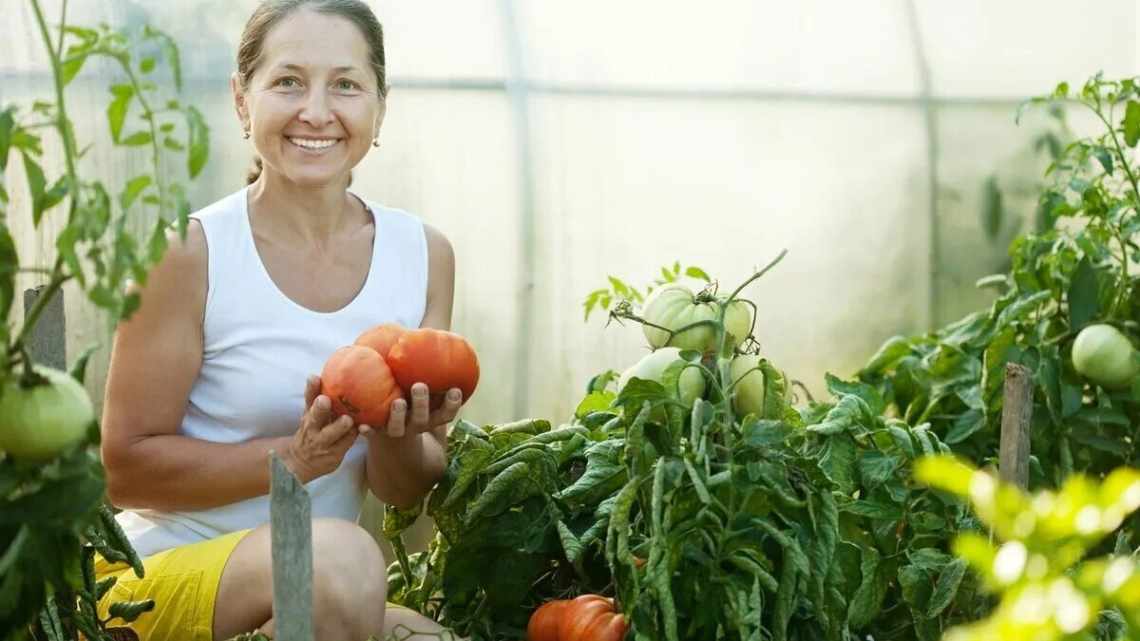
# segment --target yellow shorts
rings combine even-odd
[[[155,609],[140,616],[130,625],[119,619],[109,622],[107,627],[128,627],[135,631],[141,641],[212,641],[214,606],[222,573],[232,551],[249,530],[241,530],[212,539],[167,550],[143,559],[145,575],[141,580],[128,565],[123,563],[113,564],[97,555],[95,561],[97,580],[116,575],[117,582],[100,601],[98,610],[101,618],[106,618],[113,602],[155,599]]]

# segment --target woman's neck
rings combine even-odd
[[[257,231],[274,240],[290,244],[323,245],[354,226],[361,218],[364,210],[347,191],[347,181],[320,187],[302,187],[271,172],[263,171],[257,180],[249,186],[248,200],[251,220],[264,222]]]

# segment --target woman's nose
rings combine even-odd
[[[306,98],[298,117],[301,121],[306,123],[315,128],[320,128],[332,121],[332,111],[329,106],[327,92],[321,88],[315,88],[307,93]]]

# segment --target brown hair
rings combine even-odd
[[[369,46],[372,67],[377,79],[378,93],[382,100],[386,97],[389,89],[386,80],[386,72],[382,25],[367,4],[361,0],[263,0],[248,19],[242,34],[237,53],[237,73],[242,90],[248,90],[251,80],[261,61],[264,40],[272,27],[296,10],[303,8],[310,8],[320,13],[335,15],[348,19],[358,27]],[[262,170],[262,159],[255,155],[253,165],[246,176],[247,184],[256,181]]]

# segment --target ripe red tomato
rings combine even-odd
[[[326,362],[321,373],[321,393],[329,397],[334,415],[351,415],[355,423],[378,427],[387,426],[391,402],[403,395],[383,357],[373,349],[359,345],[339,347]]]
[[[532,614],[527,627],[527,641],[558,641],[558,626],[562,619],[562,612],[571,602],[567,600],[553,600],[545,603]]]
[[[387,362],[404,393],[410,398],[411,386],[417,382],[425,383],[431,392],[433,408],[440,405],[447,390],[454,387],[461,389],[464,403],[473,395],[479,378],[479,366],[475,351],[468,341],[457,333],[429,328],[421,328],[405,331],[388,353]]]
[[[623,641],[628,630],[628,623],[623,615],[615,611],[613,599],[594,594],[584,594],[572,600],[558,600],[545,603],[533,613],[527,628],[527,641]]]
[[[395,323],[384,323],[373,327],[360,334],[353,344],[366,346],[375,350],[382,356],[387,358],[392,347],[405,332],[409,331],[404,327]]]

